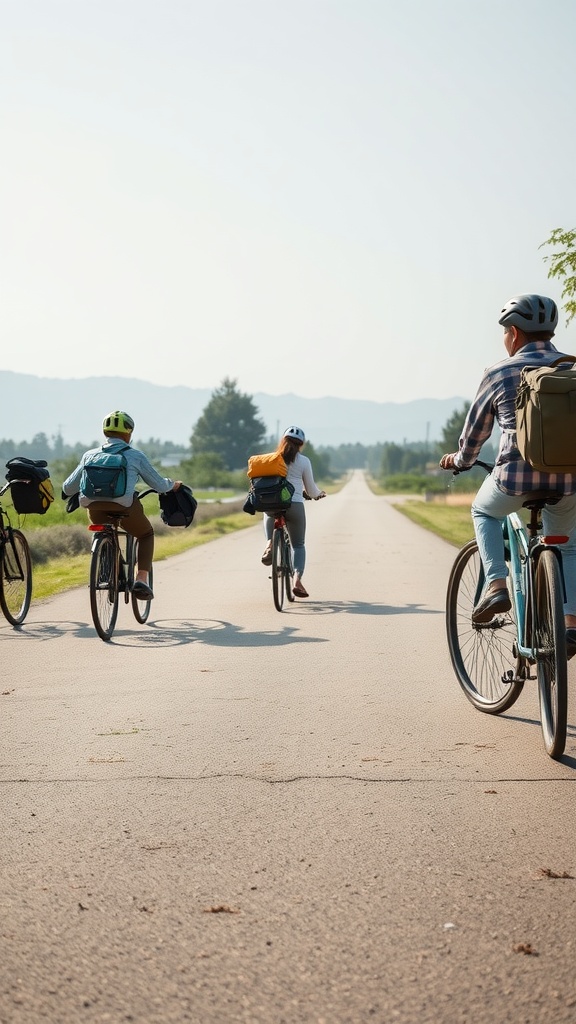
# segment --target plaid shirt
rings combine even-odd
[[[485,372],[477,393],[468,413],[459,442],[459,450],[455,458],[455,465],[460,468],[470,468],[479,455],[481,447],[490,437],[496,419],[502,431],[500,443],[493,476],[501,490],[510,495],[518,495],[541,489],[558,491],[567,494],[576,493],[576,475],[538,472],[520,457],[516,440],[515,399],[522,369],[526,366],[549,365],[561,355],[550,341],[534,341],[523,346],[517,354],[491,366]]]

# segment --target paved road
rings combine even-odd
[[[113,645],[94,637],[85,589],[34,606],[21,633],[0,625],[3,677],[0,779],[3,825],[0,841],[0,1023],[9,1024],[100,1022],[227,1024],[321,1024],[499,1022],[560,1024],[576,1020],[576,880],[552,875],[576,875],[574,829],[575,728],[571,725],[566,760],[556,765],[542,751],[535,696],[528,692],[508,715],[495,719],[476,713],[460,694],[452,675],[444,640],[443,602],[453,548],[408,522],[386,499],[373,497],[358,474],[340,494],[309,506],[309,599],[279,615],[273,607],[258,525],[157,565],[153,622],[141,628],[122,607]]]

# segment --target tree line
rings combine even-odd
[[[170,474],[191,481],[196,487],[244,487],[246,482],[246,464],[250,455],[275,449],[279,439],[269,435],[251,396],[240,391],[236,380],[226,377],[214,392],[192,430],[188,447],[150,437],[147,441],[138,441],[138,445],[161,470],[170,464]],[[315,476],[319,480],[340,476],[348,470],[358,468],[365,469],[383,482],[400,474],[426,475],[443,451],[455,448],[467,407],[455,411],[443,430],[443,438],[440,444],[421,442],[398,444],[385,442],[369,445],[350,443],[337,446],[317,446],[307,440],[306,453],[311,460]],[[0,440],[0,458],[6,461],[16,455],[47,460],[54,478],[62,479],[74,468],[82,454],[88,447],[97,447],[101,440],[94,439],[91,443],[66,444],[59,433],[51,439],[44,433],[38,433],[29,441]]]

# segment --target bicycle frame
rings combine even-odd
[[[4,547],[9,546],[11,551],[11,555],[16,573],[14,578],[24,579],[24,573],[17,549],[12,538],[13,529],[2,507],[0,505],[0,547]]]
[[[143,625],[148,619],[152,597],[143,599],[134,590],[138,552],[138,540],[122,526],[122,521],[128,513],[122,509],[105,512],[107,520],[103,523],[90,523],[88,528],[92,535],[89,590],[92,618],[98,634],[104,641],[109,641],[112,637],[116,623],[120,593],[124,595],[124,603],[132,602],[132,609],[137,622]],[[140,499],[155,490],[151,488],[139,493]],[[154,569],[150,566],[149,575],[150,587]]]
[[[129,603],[131,590],[134,580],[129,578],[130,554],[130,549],[134,542],[133,537],[124,531],[116,524],[89,524],[89,531],[95,534],[90,551],[94,552],[100,534],[107,533],[114,538],[117,561],[117,584],[119,593],[124,593],[124,602]]]
[[[544,549],[551,550],[558,560],[563,589],[565,595],[565,588],[561,553],[557,546],[561,538],[554,538],[555,543],[549,543],[537,532],[541,527],[540,511],[534,508],[530,525],[530,537],[517,512],[509,514],[503,525],[504,540],[509,553],[512,598],[515,608],[518,633],[518,654],[532,662],[537,659],[538,649],[535,641],[538,634],[538,620],[537,603],[535,599],[535,573],[539,556]]]
[[[489,621],[477,621],[475,612],[485,590],[485,576],[477,540],[471,540],[461,548],[456,557],[449,578],[446,603],[446,621],[448,645],[455,674],[466,697],[477,710],[490,714],[501,714],[510,709],[519,697],[527,679],[537,678],[540,716],[544,746],[550,758],[559,759],[565,750],[567,722],[567,657],[565,616],[566,592],[561,547],[569,538],[565,536],[544,535],[542,529],[543,509],[556,503],[562,495],[554,492],[535,491],[527,494],[523,504],[531,513],[527,527],[517,512],[510,513],[502,522],[503,542],[509,573],[508,586],[512,609],[494,613]],[[479,462],[488,472],[492,468]]]
[[[274,516],[274,525],[272,539],[273,560],[272,565],[272,587],[275,607],[278,611],[282,611],[285,593],[289,602],[294,602],[294,597],[292,591],[292,577],[293,573],[292,562],[292,549],[284,512],[277,512]],[[280,562],[277,561],[277,554],[280,550]],[[275,541],[279,536],[279,544]]]
[[[27,539],[18,528],[12,528],[10,517],[0,503],[0,606],[5,618],[14,626],[22,624],[29,610],[32,592],[32,571],[30,551]],[[16,482],[28,483],[28,481],[8,481],[0,490],[0,498]],[[22,590],[14,590],[14,588],[21,584]]]

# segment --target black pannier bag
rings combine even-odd
[[[198,503],[189,486],[182,484],[178,490],[166,492],[159,495],[159,502],[161,510],[161,519],[166,525],[174,527],[187,527],[192,523]]]
[[[270,476],[252,479],[249,494],[243,510],[250,512],[266,512],[272,514],[276,512],[286,511],[290,507],[295,487],[283,477]]]
[[[31,460],[25,457],[15,457],[6,463],[7,472],[6,479],[11,482],[11,495],[14,508],[18,514],[45,514],[54,499],[54,493],[46,461],[42,460]]]

